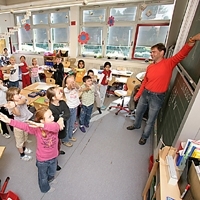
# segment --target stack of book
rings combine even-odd
[[[197,140],[188,139],[184,146],[183,145],[183,149],[179,151],[179,154],[176,161],[176,165],[180,168],[183,169],[185,166],[186,160],[190,157],[191,157],[195,158],[200,159],[200,140],[196,141]]]

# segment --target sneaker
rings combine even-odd
[[[11,136],[9,134],[6,133],[2,135],[7,139],[9,139]]]
[[[73,135],[78,129],[76,126],[73,130],[73,134],[72,132]]]
[[[132,126],[128,126],[127,129],[128,130],[132,130],[136,129],[133,124]]]
[[[54,177],[54,179],[47,181],[51,184],[57,184],[58,183],[56,179]]]
[[[75,142],[78,140],[74,137],[73,137],[69,139],[70,141]]]
[[[60,171],[62,169],[58,164],[56,170],[56,171]],[[50,180],[49,182],[51,182]]]
[[[147,139],[141,137],[139,141],[139,143],[140,145],[144,145],[145,144]]]
[[[103,105],[101,108],[101,110],[106,110],[107,107]]]
[[[48,192],[48,193],[52,193],[51,192],[55,191],[55,188],[51,187],[50,188]]]
[[[79,127],[82,132],[85,133],[86,131],[84,126],[81,126]]]
[[[22,157],[19,158],[22,159],[24,161],[28,161],[32,159],[32,157],[27,155],[25,155]]]
[[[62,144],[68,147],[72,147],[74,145],[70,142],[63,142]]]
[[[32,153],[32,150],[28,148],[27,147],[24,151],[25,154],[28,154]]]
[[[65,155],[65,152],[62,150],[60,150],[59,153],[59,155]]]

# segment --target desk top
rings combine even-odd
[[[54,87],[59,85],[54,84],[50,84],[43,82],[37,82],[35,83],[34,83],[24,88],[23,90],[38,91],[44,89],[42,90],[46,90],[50,87]]]
[[[20,93],[21,95],[25,96],[28,101],[27,104],[30,105],[31,104],[40,97],[39,95],[33,98],[28,96],[28,94],[29,94],[34,91],[31,90],[23,89],[22,89]]]
[[[160,199],[163,200],[167,199],[167,197],[170,197],[176,200],[181,200],[180,195],[181,197],[180,191],[178,185],[179,184],[173,185],[168,184],[168,167],[165,161],[160,157],[160,168],[159,166],[160,170],[160,174],[162,177],[160,179],[160,190],[161,188],[160,195]]]
[[[5,149],[5,146],[0,146],[0,158],[1,158]]]
[[[41,66],[39,66],[38,74],[39,73],[44,73],[44,69],[48,69],[49,67],[50,66],[43,65]],[[71,68],[64,67],[64,72],[66,73],[72,70]]]

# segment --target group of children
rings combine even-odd
[[[90,124],[91,116],[95,100],[96,100],[98,110],[100,114],[102,109],[106,108],[103,104],[106,93],[106,88],[108,84],[108,81],[112,79],[111,65],[108,61],[104,65],[104,69],[98,82],[92,70],[89,70],[85,76],[86,71],[84,62],[83,60],[79,61],[78,67],[74,72],[76,73],[70,73],[65,76],[60,57],[56,57],[56,64],[53,69],[49,69],[54,71],[54,77],[58,85],[63,86],[63,90],[58,87],[52,87],[47,90],[46,95],[49,100],[49,109],[43,108],[36,111],[34,114],[29,111],[25,96],[20,95],[19,80],[12,76],[19,69],[19,65],[16,65],[14,57],[10,57],[10,62],[11,78],[9,81],[9,88],[3,86],[3,80],[0,78],[0,117],[2,130],[2,134],[7,138],[10,137],[8,129],[9,124],[12,131],[13,130],[17,148],[19,152],[21,160],[28,161],[33,158],[29,155],[33,151],[25,146],[28,138],[28,133],[35,135],[37,140],[36,163],[38,170],[38,182],[41,192],[53,191],[54,189],[50,187],[50,183],[54,180],[56,170],[60,170],[61,168],[58,164],[57,158],[59,154],[65,154],[65,152],[60,150],[61,144],[69,147],[73,146],[73,142],[76,142],[76,138],[73,135],[73,131],[77,116],[77,109],[81,104],[81,109],[79,119],[79,127],[81,131],[85,133]],[[29,69],[25,62],[25,58],[24,56],[20,58],[24,70],[22,70],[22,79],[24,80],[23,87],[27,80]],[[32,68],[38,64],[33,58],[33,64]],[[63,75],[63,80],[60,79],[60,75]],[[12,75],[12,70],[14,71]]]

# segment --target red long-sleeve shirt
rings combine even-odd
[[[145,76],[141,86],[138,92],[135,97],[138,98],[140,97],[144,89],[146,89],[152,92],[159,93],[163,93],[167,91],[168,87],[172,74],[173,69],[174,69],[179,62],[185,58],[193,47],[194,46],[190,46],[187,44],[185,44],[181,50],[178,53],[171,57],[166,59],[164,59],[157,63],[150,64],[147,68]]]

